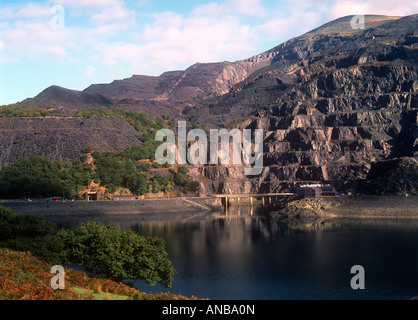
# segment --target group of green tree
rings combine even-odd
[[[27,251],[44,260],[56,264],[77,264],[85,266],[87,271],[99,276],[103,276],[117,281],[141,279],[152,285],[159,283],[170,288],[175,272],[174,268],[165,249],[165,243],[163,239],[152,237],[143,237],[131,230],[125,230],[112,225],[105,225],[94,222],[82,224],[72,229],[66,229],[58,230],[55,224],[47,221],[43,216],[31,214],[18,214],[7,208],[0,206],[0,247],[21,251]]]
[[[45,109],[35,105],[26,105],[12,104],[10,105],[0,106],[0,118],[23,117],[39,117],[54,116],[55,114],[53,109]]]
[[[85,165],[78,161],[73,164],[70,162],[52,162],[45,157],[37,156],[27,158],[23,158],[10,165],[3,167],[0,173],[0,197],[12,199],[61,196],[65,198],[69,198],[76,194],[81,187],[89,184],[94,175],[91,166]]]
[[[87,187],[93,181],[107,188],[107,192],[112,193],[119,188],[128,188],[132,194],[139,196],[149,193],[169,192],[175,190],[185,193],[199,191],[200,187],[199,182],[189,181],[187,167],[164,170],[165,174],[151,174],[152,167],[160,166],[155,163],[136,166],[136,162],[124,153],[96,153],[92,155],[95,157],[94,166],[81,161],[72,162],[53,162],[43,156],[34,156],[27,158],[23,158],[10,165],[3,167],[0,173],[0,197],[7,199],[36,198],[62,197],[68,199],[76,199],[81,197],[80,191],[83,187]]]

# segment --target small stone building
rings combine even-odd
[[[303,185],[299,187],[298,187],[296,192],[296,196],[304,198],[317,198],[323,196],[336,196],[339,194],[338,193],[333,186],[329,185]]]

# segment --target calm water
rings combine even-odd
[[[251,214],[247,208],[240,208],[239,212],[230,210],[227,217],[225,213],[211,214],[200,213],[159,215],[155,216],[156,221],[150,221],[150,217],[138,216],[114,216],[94,219],[134,230],[139,234],[157,236],[166,239],[168,253],[177,271],[170,291],[188,296],[194,295],[201,298],[220,299],[252,299],[256,300],[295,299],[407,299],[418,295],[418,220],[332,220],[309,223],[297,222],[285,223],[270,219],[256,213]],[[353,276],[350,272],[353,265],[362,265],[365,269],[365,290],[351,290],[350,282]],[[167,291],[161,286],[150,287],[141,281],[135,281],[135,287],[147,292],[156,292]],[[84,222],[89,219],[77,218],[56,219],[50,218],[61,225],[68,226]]]

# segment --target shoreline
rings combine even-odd
[[[29,202],[14,200],[0,201],[0,206],[8,207],[16,212],[40,214],[46,216],[95,216],[118,215],[144,215],[180,213],[224,211],[224,207],[215,198],[172,198],[150,199],[123,201],[72,201],[49,203],[42,201]],[[341,197],[292,200],[285,204],[276,204],[265,206],[253,206],[267,212],[269,216],[280,218],[311,218],[315,217],[332,218],[357,218],[361,219],[380,218],[418,218],[418,196],[403,197],[399,196],[364,196],[352,198]],[[230,207],[239,207],[234,204]],[[241,207],[248,207],[248,205],[242,205]]]
[[[0,201],[0,206],[8,207],[16,212],[23,213],[29,213],[40,214],[46,216],[90,216],[144,214],[163,213],[183,213],[201,211],[205,211],[209,212],[218,208],[215,202],[210,198],[162,198],[160,199],[130,200],[128,201],[73,201],[57,202],[35,201],[31,202],[10,200],[6,201]]]
[[[418,219],[418,196],[411,196],[407,197],[397,196],[362,196],[360,197],[331,197],[329,198],[325,197],[313,199],[293,200],[288,203],[277,206],[270,211],[270,216],[280,219],[287,218],[347,218],[370,219],[380,219],[384,218],[393,219]]]

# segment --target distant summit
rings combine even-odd
[[[79,109],[82,109],[88,107],[104,107],[109,106],[114,103],[108,98],[102,95],[96,93],[92,93],[81,91],[71,90],[58,86],[50,86],[39,94],[33,99],[27,99],[21,102],[22,105],[28,104],[32,104],[37,105],[43,107],[65,107],[73,112]]]

